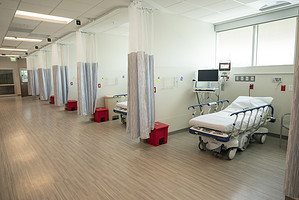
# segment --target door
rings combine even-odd
[[[25,68],[21,68],[20,71],[20,76],[21,92],[21,96],[23,97],[28,96],[28,80],[27,69]]]

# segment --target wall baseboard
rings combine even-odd
[[[280,138],[280,135],[272,133],[268,133],[269,136],[277,138]],[[282,135],[282,139],[287,140],[288,140],[288,136]]]
[[[168,135],[173,135],[179,133],[184,132],[189,130],[189,128],[183,128],[185,129],[181,129],[174,131],[169,132]]]

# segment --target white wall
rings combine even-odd
[[[188,106],[193,105],[197,103],[196,96],[192,91],[193,85],[192,79],[195,78],[196,71],[200,68],[215,68],[215,32],[212,24],[205,23],[180,16],[156,12],[154,18],[154,29],[155,33],[154,38],[155,80],[155,85],[157,89],[156,98],[156,120],[170,125],[169,131],[173,131],[189,127],[189,121],[191,118],[191,113],[187,109]],[[183,81],[179,80],[183,76]],[[160,77],[160,81],[158,81],[158,77]]]
[[[292,91],[289,91],[289,86],[293,84],[293,75],[294,69],[293,65],[288,65],[284,66],[271,66],[251,67],[233,68],[231,72],[229,81],[226,82],[224,90],[220,94],[220,99],[227,99],[231,101],[235,99],[239,96],[249,96],[249,84],[254,83],[254,88],[251,92],[251,96],[262,97],[270,96],[274,98],[272,104],[274,108],[274,115],[277,121],[274,124],[270,123],[266,126],[269,128],[270,133],[280,134],[280,124],[281,116],[286,113],[289,113],[291,109],[292,95]],[[235,82],[234,74],[255,75],[255,82]],[[282,77],[282,83],[278,87],[276,83],[272,83],[272,77]],[[281,91],[281,85],[286,85],[286,91]],[[286,135],[288,131],[284,131],[283,134]],[[285,74],[285,72],[288,73],[290,74]]]
[[[127,74],[128,58],[127,60],[128,54],[128,36],[121,36],[98,33],[97,36],[98,48],[99,70],[98,81],[101,85],[101,88],[98,88],[97,99],[97,107],[104,107],[104,97],[108,95],[123,94],[127,94]]]
[[[101,85],[101,88],[98,88],[97,93],[97,107],[104,107],[104,97],[107,95],[121,94],[127,92],[127,66],[128,44],[128,37],[124,36],[119,36],[99,33],[96,35],[97,39],[97,53],[99,69],[98,72],[98,81]],[[75,36],[67,39],[69,44],[70,63],[69,72],[69,76],[70,82],[73,82],[73,85],[69,85],[69,99],[78,100],[77,73],[77,60]]]

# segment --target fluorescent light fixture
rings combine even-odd
[[[16,41],[31,42],[40,42],[43,40],[37,39],[24,38],[12,37],[6,37],[3,39],[8,40]]]
[[[43,14],[30,12],[25,11],[17,10],[15,16],[15,17],[19,18],[23,18],[26,19],[42,21],[56,23],[67,24],[69,23],[74,19],[62,17],[50,15]]]
[[[5,48],[0,48],[0,50],[5,51],[17,51],[26,52],[29,50],[25,49],[19,49]]]
[[[20,55],[12,55],[0,54],[1,57],[20,57]]]
[[[276,1],[274,4],[268,5],[267,4],[263,6],[258,10],[263,11],[264,11],[273,9],[281,7],[288,5],[292,4],[291,3],[286,1]]]

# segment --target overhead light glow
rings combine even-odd
[[[25,49],[19,49],[5,48],[0,48],[0,50],[5,51],[17,51],[26,52],[29,50]]]
[[[71,22],[74,19],[62,17],[50,15],[43,14],[30,12],[25,11],[17,10],[15,16],[15,17],[20,18],[28,19],[33,20],[43,21],[55,23],[67,24]]]
[[[40,42],[43,40],[37,39],[24,38],[12,37],[6,37],[3,39],[8,40],[16,41],[31,42]]]
[[[20,57],[20,55],[12,55],[0,54],[1,57]]]

